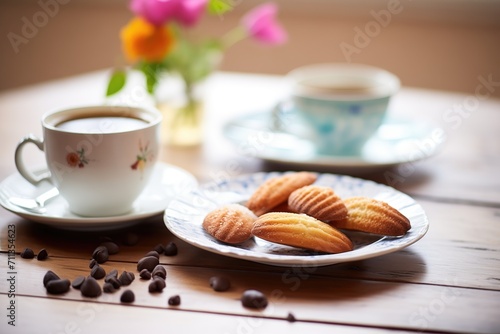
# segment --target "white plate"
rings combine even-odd
[[[130,213],[118,216],[102,217],[84,217],[73,214],[69,211],[67,202],[59,196],[46,204],[46,212],[42,214],[30,212],[14,205],[7,200],[9,196],[29,198],[34,198],[52,187],[48,182],[39,186],[34,186],[27,181],[18,173],[13,174],[0,183],[0,205],[6,209],[26,219],[59,228],[73,230],[101,230],[119,228],[137,223],[142,219],[161,214],[172,200],[178,195],[184,192],[189,192],[197,187],[197,182],[194,176],[182,169],[165,163],[157,163],[151,180],[141,195],[134,203],[133,209]]]
[[[303,266],[324,266],[344,262],[361,260],[397,251],[402,249],[414,243],[424,236],[428,229],[428,220],[424,211],[411,197],[385,185],[353,177],[333,174],[318,174],[318,178],[315,184],[333,188],[337,194],[343,198],[354,196],[366,196],[385,201],[403,213],[411,221],[411,228],[406,235],[399,237],[383,237],[364,233],[346,232],[355,245],[354,250],[338,254],[321,254],[306,250],[271,243],[255,237],[240,245],[230,245],[218,241],[205,232],[202,226],[203,219],[208,212],[223,204],[237,202],[244,203],[257,187],[267,179],[282,174],[277,172],[246,175],[218,183],[205,185],[194,191],[171,202],[165,212],[164,219],[167,228],[179,238],[202,249],[215,253],[227,256],[266,264],[284,266],[298,265]]]
[[[272,112],[261,112],[239,116],[224,125],[224,136],[235,145],[239,152],[268,161],[280,163],[304,169],[320,169],[332,172],[352,174],[356,172],[363,172],[392,167],[404,163],[417,161],[434,155],[442,144],[441,136],[435,135],[443,131],[438,127],[416,121],[389,119],[380,127],[378,131],[366,144],[360,156],[334,156],[318,155],[314,146],[311,142],[288,133],[273,130]]]

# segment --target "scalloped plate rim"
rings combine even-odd
[[[412,227],[405,236],[393,238],[387,237],[381,237],[376,241],[365,246],[349,252],[334,254],[297,255],[268,254],[242,248],[238,246],[220,243],[211,237],[202,229],[201,224],[195,227],[198,231],[179,228],[178,218],[174,215],[176,207],[191,208],[200,211],[199,219],[203,212],[207,213],[209,209],[190,206],[190,199],[205,200],[212,203],[212,207],[229,202],[224,198],[233,196],[236,202],[247,199],[249,194],[234,192],[231,186],[256,177],[262,179],[282,174],[284,172],[259,173],[244,175],[216,184],[204,185],[189,194],[190,198],[185,196],[172,201],[165,211],[164,222],[169,231],[182,240],[196,247],[214,253],[226,256],[270,265],[283,266],[299,265],[304,266],[322,266],[366,259],[391,253],[410,246],[419,240],[427,233],[429,226],[428,219],[422,207],[411,197],[391,187],[374,182],[345,175],[318,173],[318,182],[324,186],[332,183],[324,178],[333,178],[346,183],[343,185],[355,184],[359,187],[380,190],[379,197],[387,198],[390,205],[402,203],[401,211],[405,213],[410,212]],[[213,191],[209,188],[220,188],[229,185],[229,192],[223,191]],[[195,224],[192,220],[184,219],[181,224]],[[200,192],[207,193],[200,196]]]

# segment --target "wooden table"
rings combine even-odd
[[[0,306],[0,333],[53,333],[124,332],[291,333],[380,333],[384,332],[405,333],[424,331],[444,333],[500,333],[500,101],[489,97],[485,87],[477,89],[479,96],[405,88],[394,99],[391,108],[393,114],[437,124],[443,128],[447,140],[438,154],[427,160],[360,176],[388,184],[414,197],[427,213],[431,228],[424,238],[406,249],[387,255],[356,262],[315,268],[270,266],[221,256],[198,249],[176,238],[166,229],[160,216],[124,230],[106,233],[67,232],[50,228],[24,220],[5,210],[0,210],[1,253]],[[222,137],[221,127],[228,118],[241,113],[268,109],[286,93],[281,77],[222,73],[214,76],[207,88],[206,138],[202,147],[187,149],[163,147],[161,159],[190,171],[202,182],[259,171],[286,170],[287,166],[264,163],[256,158],[242,156]],[[39,118],[47,110],[71,105],[101,103],[107,72],[97,72],[0,93],[0,132],[2,136],[0,168],[1,180],[14,172],[13,151],[18,140],[27,133],[41,134]],[[137,295],[134,304],[120,304],[120,291],[95,298],[82,297],[80,291],[73,289],[61,296],[48,295],[41,282],[48,269],[71,280],[81,275],[88,275],[90,255],[102,236],[110,236],[119,242],[128,233],[136,233],[140,239],[135,246],[121,246],[121,251],[101,266],[107,271],[114,269],[134,272],[137,278],[129,287]],[[177,257],[160,256],[167,271],[167,288],[161,293],[148,293],[147,282],[139,280],[136,268],[137,260],[160,243],[165,244],[173,240],[179,248]],[[269,307],[259,311],[244,308],[240,301],[241,292],[250,288],[262,290],[269,298]],[[220,274],[230,278],[233,287],[228,292],[214,292],[209,285],[209,277]],[[22,259],[19,254],[26,246],[36,251],[45,248],[50,255],[46,261]],[[8,249],[13,244],[15,248],[14,268],[8,269]],[[181,304],[176,307],[168,306],[167,301],[172,294],[181,296]],[[26,157],[35,164],[43,160],[41,154],[34,152]],[[291,313],[297,321],[289,321]],[[16,312],[8,310],[13,304]]]

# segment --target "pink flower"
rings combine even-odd
[[[277,6],[272,3],[268,3],[259,6],[250,11],[243,17],[242,22],[244,26],[251,36],[262,42],[269,44],[279,44],[284,43],[287,39],[287,35],[284,29],[278,24],[276,20]]]
[[[158,26],[172,20],[177,22],[185,26],[191,26],[198,22],[205,9],[208,0],[131,0],[130,7],[131,11],[140,16],[152,24]]]
[[[178,8],[175,17],[177,21],[185,26],[191,26],[197,23],[201,17],[205,10],[206,6],[208,0],[179,0]]]

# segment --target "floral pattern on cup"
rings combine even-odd
[[[136,158],[136,161],[130,166],[132,170],[138,170],[142,173],[145,167],[146,163],[154,158],[154,154],[149,150],[149,143],[143,146],[141,141],[140,143],[139,141],[139,153]]]
[[[83,148],[80,150],[76,150],[78,151],[68,153],[66,156],[66,160],[69,166],[75,168],[82,168],[87,164],[89,163],[88,159],[85,156],[85,151]]]

